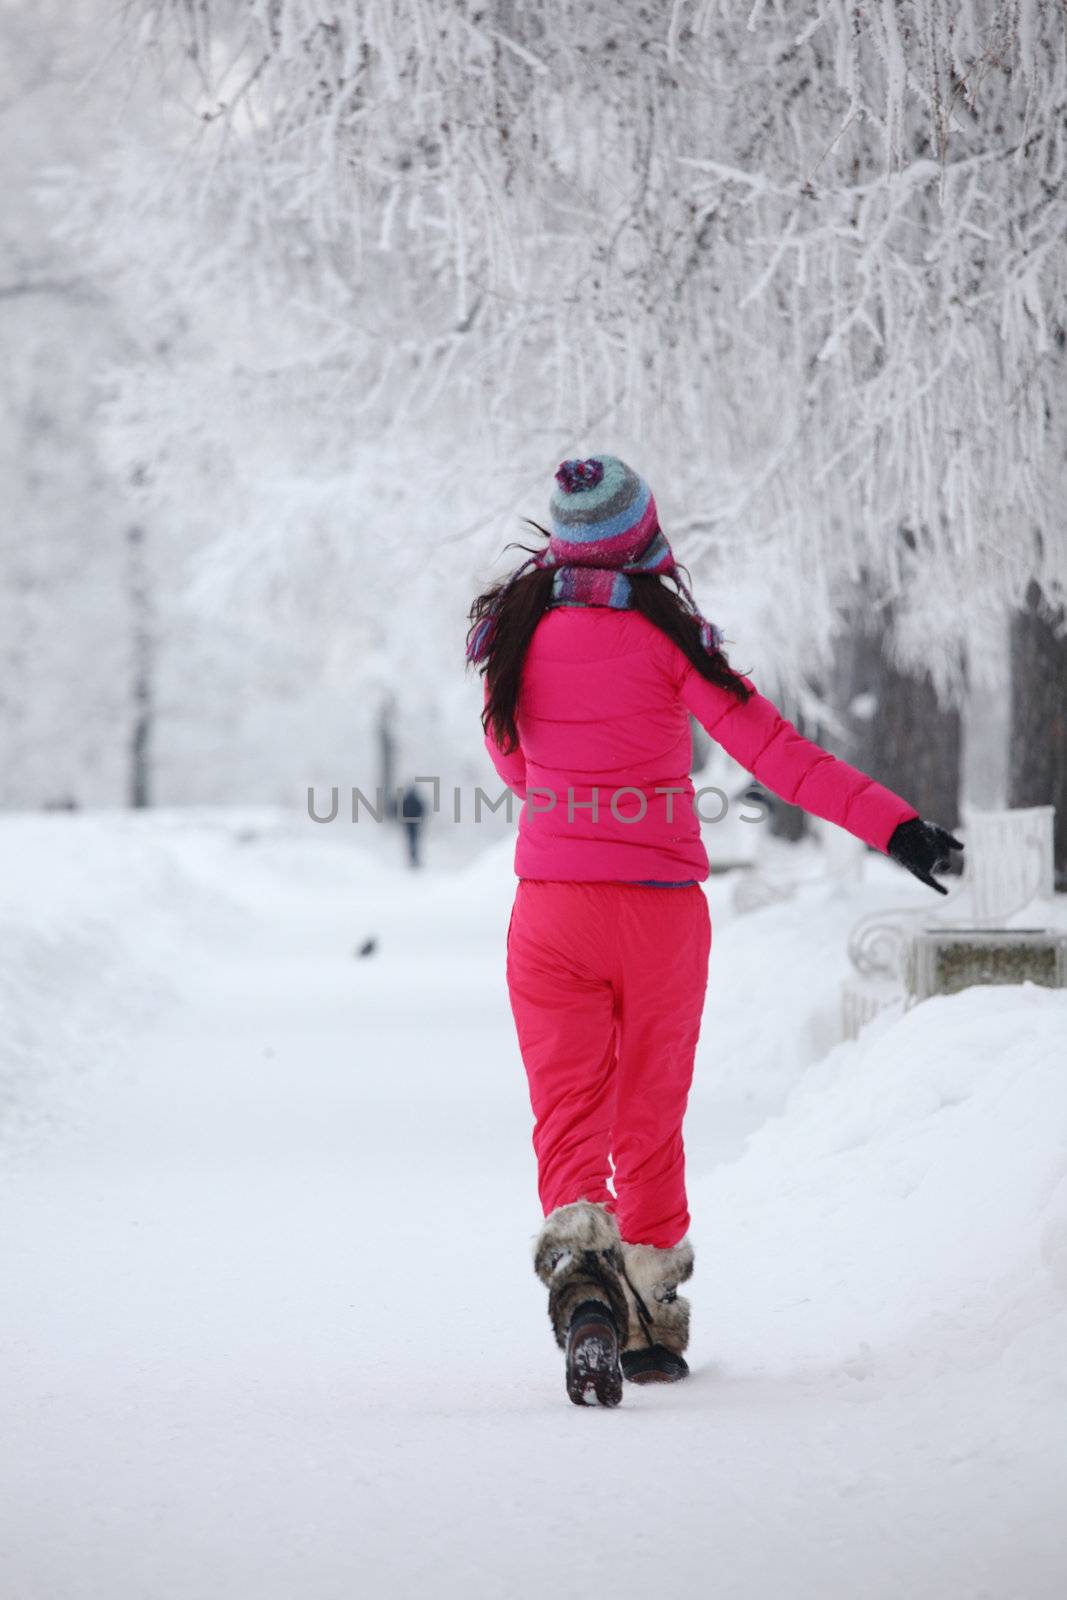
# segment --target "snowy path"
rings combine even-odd
[[[950,1340],[917,1353],[906,1332],[887,1352],[779,1361],[788,1309],[732,1307],[724,1356],[711,1312],[730,1265],[710,1167],[716,1152],[714,1101],[697,1098],[690,1129],[697,1239],[710,1235],[705,1276],[695,1281],[694,1378],[678,1388],[629,1393],[619,1413],[585,1413],[568,1406],[526,1245],[534,1225],[528,1110],[503,990],[500,951],[509,887],[501,874],[413,883],[382,869],[359,900],[343,877],[306,877],[290,861],[284,873],[248,875],[238,904],[198,921],[173,994],[114,1069],[55,1086],[56,1110],[16,1144],[0,1184],[4,1220],[0,1501],[2,1592],[13,1600],[351,1600],[351,1596],[644,1596],[661,1590],[722,1597],[1053,1600],[1067,1573],[1055,1471],[1063,1443],[1048,1431],[1049,1394],[1039,1372],[1061,1346],[1044,1297],[1031,1289],[1008,1314],[1013,1345],[1029,1342],[1032,1358],[1003,1383],[1004,1340],[959,1361]],[[368,928],[381,939],[375,956],[354,962],[351,948]],[[1063,1400],[1063,1364],[1050,1377]]]

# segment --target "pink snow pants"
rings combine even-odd
[[[668,888],[609,882],[564,882],[521,879],[517,888],[507,939],[507,983],[535,1119],[533,1138],[543,1212],[583,1198],[605,1204],[616,1216],[624,1241],[671,1249],[689,1228],[682,1132],[706,988],[711,931],[707,901],[700,887]]]

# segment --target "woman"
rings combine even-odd
[[[549,1313],[557,1342],[566,1353],[568,1394],[577,1403],[618,1404],[623,1381],[672,1381],[685,1376],[690,1304],[676,1292],[692,1273],[682,1131],[705,993],[711,932],[702,882],[709,872],[690,783],[689,713],[767,788],[888,853],[931,886],[958,842],[889,790],[802,737],[724,656],[719,631],[700,615],[659,524],[649,486],[620,459],[605,455],[562,463],[556,474],[547,545],[473,603],[467,655],[485,674],[485,741],[500,776],[523,799],[515,861],[518,884],[506,942],[508,988],[535,1116],[534,1142],[544,1223],[534,1249],[535,1270],[549,1289]]]

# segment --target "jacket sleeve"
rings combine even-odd
[[[809,813],[839,825],[870,846],[884,852],[898,823],[918,815],[917,810],[895,793],[801,735],[747,677],[743,680],[753,692],[745,703],[726,690],[702,677],[680,649],[671,642],[680,695],[685,705],[711,735],[736,761],[779,797]]]
[[[526,797],[526,763],[521,748],[508,753],[504,752],[496,740],[490,727],[485,733],[484,742],[496,771],[504,783],[524,801]],[[488,697],[488,687],[486,683],[483,699],[483,706]]]

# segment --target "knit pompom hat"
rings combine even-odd
[[[621,568],[639,556],[653,540],[658,529],[658,513],[649,484],[622,460],[610,454],[589,459],[563,461],[556,473],[556,487],[550,499],[551,536],[548,559],[555,565]]]
[[[565,460],[556,471],[556,488],[550,498],[551,531],[548,545],[528,558],[511,576],[488,615],[483,615],[468,635],[467,660],[475,663],[484,660],[492,648],[501,598],[529,568],[554,568],[551,604],[627,608],[632,602],[631,577],[650,575],[671,578],[699,627],[701,642],[710,654],[722,645],[722,632],[701,614],[660,527],[655,500],[647,483],[622,460],[608,454],[581,460]]]

